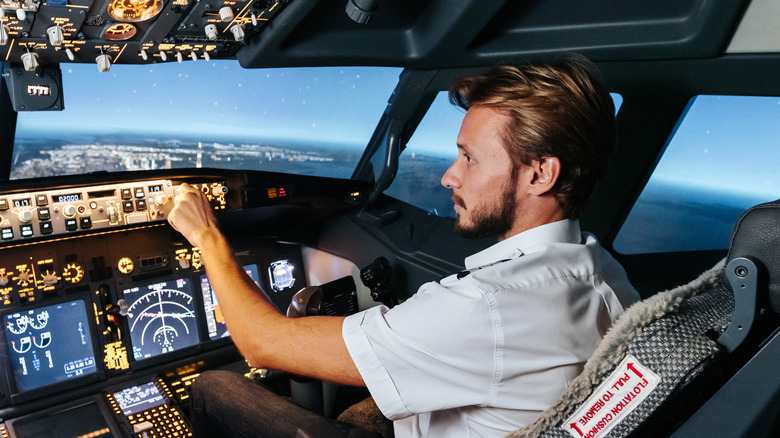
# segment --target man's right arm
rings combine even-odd
[[[187,185],[182,185],[180,194],[175,198],[175,206],[168,218],[172,226],[184,235],[190,243],[200,249],[209,280],[216,294],[233,341],[253,366],[278,369],[340,383],[363,386],[363,381],[348,352],[342,336],[343,317],[313,317],[290,319],[280,314],[248,276],[236,259],[226,239],[219,230],[208,201],[202,193]]]

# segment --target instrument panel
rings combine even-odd
[[[180,404],[186,400],[186,387],[201,369],[226,361],[243,364],[233,344],[201,261],[200,251],[165,223],[180,183],[187,182],[205,193],[216,213],[238,208],[230,205],[228,183],[216,177],[195,177],[183,179],[149,179],[118,183],[104,183],[31,190],[17,188],[0,193],[0,217],[4,236],[0,242],[0,321],[4,330],[0,337],[0,413],[0,434],[14,438],[36,437],[55,426],[75,435],[129,437],[154,436],[192,436]],[[306,286],[301,246],[250,236],[232,244],[248,276],[263,288],[280,311],[288,306],[295,292]],[[92,416],[89,422],[73,421],[73,414]]]
[[[113,62],[137,64],[232,57],[248,38],[259,33],[284,7],[289,1],[253,0],[218,0],[214,1],[182,0],[0,0],[0,53],[5,61],[23,65],[26,71],[32,71],[41,65],[72,62],[94,63],[99,71],[108,71]]]

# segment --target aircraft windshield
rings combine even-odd
[[[246,70],[233,61],[188,62],[186,69],[177,63],[146,65],[114,65],[108,73],[100,74],[94,65],[71,64],[62,66],[65,111],[56,112],[20,112],[18,116],[11,175],[12,179],[75,174],[99,171],[115,171],[205,167],[259,170],[344,178],[350,177],[378,121],[397,82],[401,69],[378,67],[330,67]]]

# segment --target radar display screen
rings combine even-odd
[[[65,381],[72,378],[93,374],[97,371],[92,338],[90,332],[84,300],[75,300],[4,315],[3,320],[8,350],[18,392],[23,392]]]
[[[124,415],[128,416],[145,411],[151,408],[162,405],[165,401],[159,390],[153,382],[140,385],[134,386],[112,394],[118,404]]]
[[[159,281],[134,287],[123,291],[124,297],[129,304],[127,315],[134,358],[139,361],[199,344],[199,340],[195,310],[195,305],[189,280],[185,278],[166,281]]]
[[[214,340],[230,336],[220,309],[216,295],[210,285],[207,275],[201,275],[200,279],[209,336],[211,340]],[[243,266],[246,272],[259,287],[260,285],[259,275],[257,265],[253,264]]]

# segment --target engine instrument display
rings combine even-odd
[[[156,281],[124,290],[124,298],[129,304],[127,315],[134,358],[138,360],[145,359],[176,351],[199,343],[195,306],[189,279],[181,278],[167,281]]]
[[[85,305],[81,299],[68,302],[31,309],[22,312],[3,315],[3,320],[6,336],[7,346],[18,392],[23,392],[61,382],[72,378],[91,374],[97,371],[92,338],[90,333]]]

